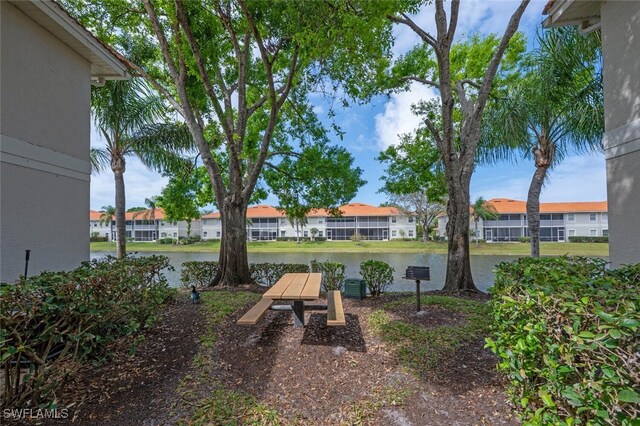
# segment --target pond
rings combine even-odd
[[[402,279],[407,266],[429,266],[431,271],[431,281],[421,283],[421,289],[426,290],[434,290],[441,289],[444,285],[446,269],[446,254],[414,253],[261,253],[249,253],[249,263],[256,263],[271,262],[278,263],[308,263],[312,260],[324,261],[329,260],[344,263],[346,267],[346,278],[361,278],[359,271],[361,262],[371,259],[384,261],[394,267],[394,282],[389,291],[415,291],[415,282]],[[476,286],[482,291],[486,292],[489,287],[493,285],[495,267],[499,262],[516,260],[520,256],[492,255],[471,255],[471,268]],[[180,286],[180,270],[183,262],[190,261],[218,260],[218,253],[214,252],[204,253],[178,252],[138,252],[137,255],[146,256],[155,254],[168,256],[172,265],[177,271],[165,273],[172,286]],[[100,258],[113,253],[109,252],[91,252],[91,259]]]

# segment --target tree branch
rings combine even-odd
[[[425,85],[427,85],[435,88],[440,89],[440,85],[434,81],[432,80],[427,79],[411,75],[410,76],[406,76],[402,78],[402,80],[419,82]]]
[[[435,38],[431,35],[418,26],[406,13],[402,13],[402,18],[395,16],[390,15],[386,17],[392,22],[405,25],[412,29],[423,41],[432,47],[435,51],[439,51],[439,47],[437,42]]]

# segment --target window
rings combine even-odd
[[[398,231],[394,230],[392,232],[392,237],[397,237],[397,232]]]
[[[177,237],[178,236],[176,231],[175,233],[174,231],[173,236],[173,237]]]
[[[286,219],[282,218],[280,220],[280,224],[283,225],[287,224],[286,223]]]
[[[323,219],[319,219],[318,222],[318,224],[323,224],[324,222],[324,220]]]
[[[97,227],[98,223],[97,225],[97,222],[94,222],[93,225],[95,227]]]
[[[203,235],[206,239],[207,235],[207,232],[205,231],[204,230]]]
[[[285,237],[286,235],[286,231],[280,231],[280,235],[281,237]]]
[[[568,232],[568,236],[575,236],[575,230],[573,229],[569,229]]]
[[[572,222],[576,221],[575,220],[575,214],[573,213],[568,213],[567,216],[567,221]]]
[[[392,223],[397,223],[397,219],[396,217],[392,217],[391,220]]]
[[[408,236],[410,237],[414,237],[414,232],[413,230],[409,230],[408,232]]]
[[[309,236],[309,232],[308,231],[304,231],[303,235],[304,237],[308,237]]]
[[[603,229],[602,232],[602,236],[604,237],[608,237],[608,229]]]
[[[319,237],[323,237],[324,235],[323,236],[323,231],[319,231],[318,234]]]
[[[414,223],[414,217],[410,216],[408,219],[409,224],[410,223]]]
[[[597,236],[597,230],[592,229],[591,231],[590,229],[590,236]]]
[[[552,214],[551,216],[552,220],[563,220],[563,214]]]
[[[546,221],[551,220],[551,214],[540,214],[540,219],[541,221],[546,220]]]
[[[596,213],[590,213],[590,218],[588,219],[592,222],[595,222],[596,220]]]
[[[165,223],[163,222],[161,222],[161,226],[165,226]]]
[[[216,231],[216,237],[219,238],[221,237],[221,231]]]

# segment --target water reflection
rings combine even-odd
[[[312,260],[324,261],[328,260],[340,262],[346,264],[346,274],[348,278],[360,278],[360,263],[367,260],[372,259],[384,261],[395,268],[392,291],[415,291],[415,282],[402,279],[406,267],[410,265],[419,266],[429,266],[431,270],[431,282],[422,282],[421,289],[426,290],[441,289],[444,284],[446,268],[446,254],[410,253],[267,253],[260,253],[249,253],[249,262],[254,263],[270,262],[283,263],[308,263]],[[480,290],[485,291],[493,284],[495,267],[499,262],[516,260],[520,256],[490,255],[472,255],[471,260],[471,267],[475,283]],[[168,256],[176,271],[167,273],[168,278],[172,286],[179,286],[181,263],[188,261],[218,260],[218,253],[162,252],[138,252],[138,255],[151,255],[155,254]],[[91,258],[99,258],[113,253],[105,252],[91,252]]]

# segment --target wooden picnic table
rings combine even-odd
[[[328,299],[329,305],[309,305],[304,302],[319,299],[322,277],[322,273],[287,273],[262,295],[262,299],[241,318],[237,323],[248,325],[256,324],[269,309],[276,310],[291,310],[294,314],[294,327],[304,327],[304,315],[306,309],[317,310],[329,310],[328,325],[345,325],[340,292],[330,292]],[[272,305],[276,301],[292,301],[292,305]]]

